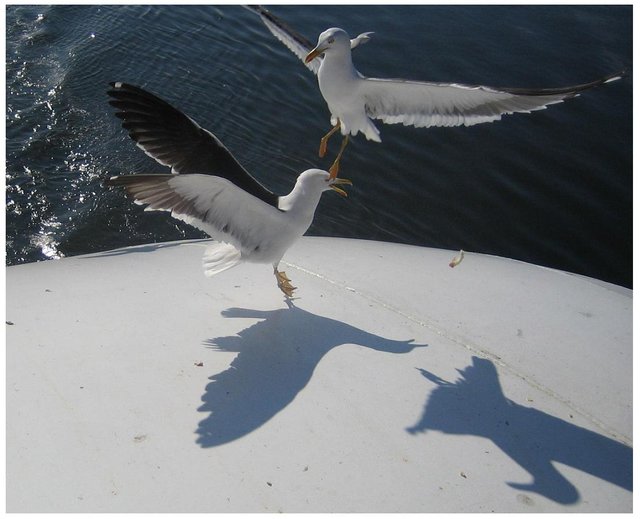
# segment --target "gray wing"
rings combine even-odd
[[[576,96],[581,92],[605,83],[619,79],[624,73],[616,73],[589,83],[562,88],[542,89],[503,88],[457,84],[420,82],[389,79],[363,78],[361,88],[365,101],[367,113],[370,117],[382,120],[386,123],[400,123],[419,127],[442,126],[468,126],[500,119],[502,115],[516,113],[528,113]]]

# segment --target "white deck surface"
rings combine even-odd
[[[7,268],[7,511],[349,512],[632,511],[632,292],[606,283],[506,259],[468,253],[458,268],[448,268],[455,252],[344,239],[304,238],[285,256],[285,269],[298,289],[294,309],[286,306],[268,265],[245,265],[205,279],[200,264],[205,241],[140,246],[99,254]]]

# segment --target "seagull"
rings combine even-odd
[[[348,179],[330,178],[329,172],[318,169],[309,169],[300,174],[291,192],[285,196],[278,196],[263,186],[245,170],[218,138],[168,103],[141,88],[121,82],[113,82],[108,94],[112,99],[108,102],[118,110],[115,115],[123,121],[122,126],[141,149],[161,164],[171,168],[171,174],[146,174],[114,176],[104,182],[109,186],[121,186],[139,204],[146,205],[145,210],[170,211],[172,216],[209,234],[215,240],[204,252],[203,264],[205,275],[212,276],[243,262],[272,264],[278,287],[290,299],[295,289],[285,272],[278,270],[279,263],[287,250],[303,235],[312,223],[316,208],[324,191],[332,190],[343,196],[347,194],[339,185],[352,185]]]
[[[337,176],[340,160],[351,136],[363,133],[368,140],[381,142],[380,133],[372,119],[377,119],[389,124],[400,123],[417,127],[451,126],[467,126],[499,120],[505,114],[528,113],[576,96],[583,91],[621,78],[624,72],[612,74],[588,83],[560,88],[529,89],[525,88],[503,88],[455,83],[426,82],[403,79],[384,79],[365,77],[353,66],[351,50],[368,41],[372,32],[364,33],[353,39],[341,28],[330,28],[320,34],[315,46],[262,6],[247,6],[258,14],[269,30],[296,55],[317,75],[320,91],[330,110],[332,128],[320,141],[319,156],[325,156],[328,139],[339,130],[343,136],[342,144],[335,160],[329,170],[332,178]]]

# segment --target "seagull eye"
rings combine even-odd
[[[329,38],[327,42],[329,43],[327,44],[333,44],[335,40],[333,37],[331,38]]]

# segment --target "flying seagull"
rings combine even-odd
[[[272,263],[278,286],[289,299],[295,288],[285,273],[278,270],[279,263],[285,252],[304,234],[311,224],[322,193],[330,189],[346,197],[339,185],[352,184],[348,179],[330,178],[328,171],[309,169],[300,174],[292,191],[287,196],[278,196],[263,186],[243,168],[218,138],[184,114],[156,96],[140,88],[121,82],[110,83],[109,103],[118,110],[115,115],[123,121],[122,126],[142,150],[161,164],[171,168],[172,174],[150,174],[115,176],[105,181],[106,186],[123,186],[136,202],[147,206],[145,210],[171,211],[171,215],[209,234],[216,241],[205,250],[203,265],[206,275],[211,276],[243,262]]]
[[[339,130],[343,136],[341,148],[330,170],[332,179],[338,175],[339,163],[350,136],[362,132],[369,141],[381,142],[380,133],[371,119],[378,119],[388,124],[401,123],[418,127],[445,126],[469,126],[501,119],[502,115],[516,113],[528,113],[576,96],[583,91],[620,78],[624,73],[612,74],[588,83],[560,88],[531,89],[523,88],[499,88],[487,86],[415,81],[403,79],[382,79],[365,77],[353,66],[351,50],[369,39],[370,33],[364,33],[353,39],[341,28],[331,28],[321,33],[315,46],[269,11],[260,6],[249,6],[249,10],[256,12],[270,31],[295,54],[318,76],[319,88],[330,110],[332,129],[321,139],[319,153],[321,157],[325,155],[328,139]]]

